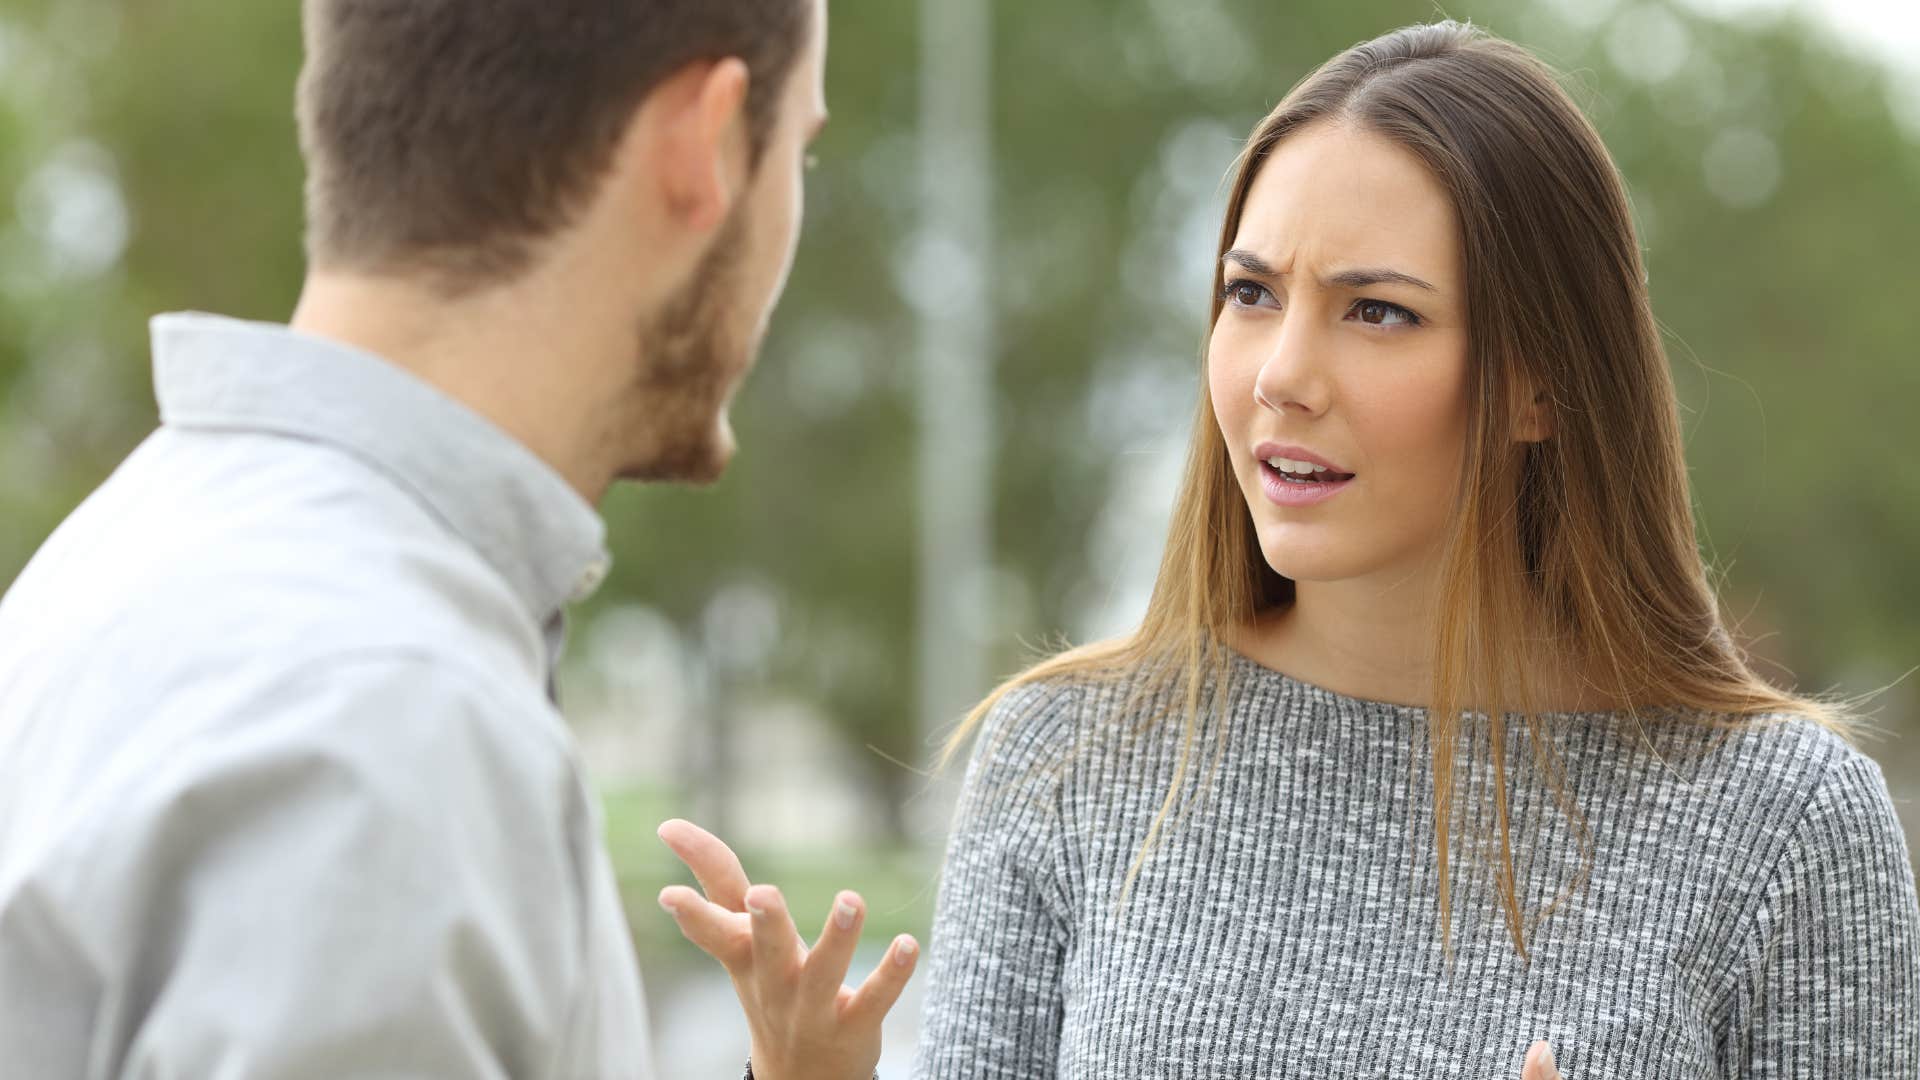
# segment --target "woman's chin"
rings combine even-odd
[[[1291,555],[1283,559],[1277,559],[1270,554],[1266,561],[1270,569],[1280,576],[1290,580],[1297,584],[1304,583],[1317,584],[1340,579],[1341,575],[1321,566],[1314,560],[1304,560]]]
[[[1309,541],[1297,534],[1297,530],[1289,527],[1285,536],[1263,536],[1261,546],[1267,564],[1274,572],[1297,583],[1328,583],[1363,575],[1368,569],[1363,560],[1356,560],[1351,550],[1343,550],[1339,544],[1328,539],[1316,537]]]
[[[1303,552],[1295,545],[1279,551],[1271,547],[1264,548],[1267,565],[1277,574],[1298,584],[1325,585],[1367,578],[1389,568],[1389,564],[1363,558],[1350,551],[1319,551]]]

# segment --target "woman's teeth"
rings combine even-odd
[[[1278,457],[1266,459],[1266,464],[1281,474],[1283,478],[1296,482],[1329,482],[1350,479],[1351,475],[1331,471],[1326,466]]]

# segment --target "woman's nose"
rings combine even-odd
[[[1268,353],[1255,377],[1254,400],[1263,407],[1278,412],[1298,411],[1308,415],[1318,415],[1326,410],[1330,400],[1330,386],[1320,361],[1326,343],[1318,340],[1307,320],[1291,313],[1282,322],[1268,348]]]

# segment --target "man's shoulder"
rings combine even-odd
[[[521,776],[546,784],[572,768],[571,742],[550,703],[539,690],[445,649],[380,645],[309,652],[236,683],[230,707],[195,709],[203,719],[169,733],[189,770],[224,768],[240,746],[267,760],[309,760],[345,763],[364,776],[400,786],[418,785],[427,774],[448,776],[478,785],[504,785]]]
[[[220,828],[226,805],[272,815],[278,807],[304,806],[304,826],[324,832],[326,815],[337,813],[343,822],[363,816],[416,826],[472,815],[488,804],[512,805],[529,822],[561,823],[571,813],[581,779],[569,736],[539,695],[525,692],[454,656],[380,648],[314,653],[238,673],[199,692],[160,697],[127,722],[93,713],[28,717],[0,747],[0,774],[9,778],[9,790],[0,796],[0,833],[24,840],[5,861],[98,862],[91,852],[179,846],[166,830]]]
[[[167,688],[168,681],[212,668],[302,666],[316,657],[382,648],[418,654],[439,649],[481,654],[480,668],[519,667],[534,679],[538,632],[508,586],[480,555],[377,471],[342,454],[275,437],[231,436],[238,443],[209,447],[161,431],[58,529],[0,603],[0,683],[7,681],[9,653],[31,652],[37,667],[83,681],[103,666],[118,669],[114,682],[147,695]]]

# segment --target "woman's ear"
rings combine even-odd
[[[1513,439],[1518,442],[1544,442],[1553,435],[1552,400],[1547,390],[1535,388],[1530,381],[1525,386],[1527,396],[1515,417]]]

